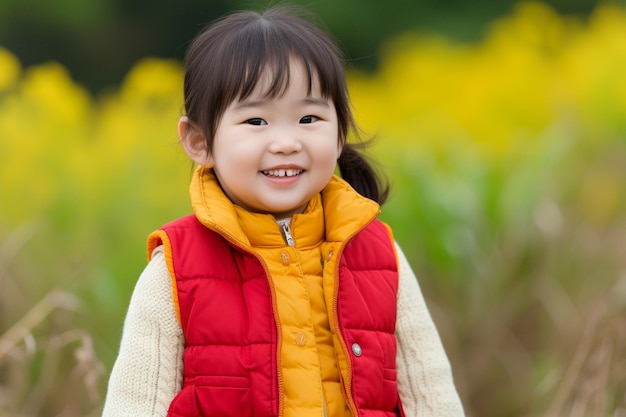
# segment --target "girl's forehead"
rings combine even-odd
[[[289,89],[296,88],[305,88],[308,95],[321,95],[319,79],[317,72],[305,65],[301,59],[291,57],[287,65],[267,63],[259,72],[253,89],[248,95],[262,97],[278,97],[284,95]],[[242,90],[241,96],[245,94]],[[240,99],[245,99],[246,97],[240,97]]]

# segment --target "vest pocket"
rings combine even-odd
[[[397,369],[383,368],[383,377],[386,381],[390,381],[395,383],[397,378]]]
[[[397,369],[383,368],[383,382],[381,388],[381,393],[383,401],[382,406],[384,410],[394,410],[398,406],[397,401],[399,397],[397,389]]]
[[[252,396],[250,390],[250,379],[245,376],[201,376],[190,379],[172,403],[170,410],[178,413],[178,404],[191,411],[187,414],[180,415],[199,416],[245,417],[253,415]]]
[[[252,415],[252,398],[250,390],[250,382],[249,378],[236,376],[207,376],[207,377],[197,377],[196,390],[199,410],[203,416],[231,416],[235,417]]]
[[[250,385],[250,379],[246,376],[198,376],[192,380],[192,384],[196,385],[198,387],[215,387],[238,388],[244,388],[249,389]]]

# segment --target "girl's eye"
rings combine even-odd
[[[300,123],[305,124],[309,124],[317,121],[320,119],[316,116],[310,115],[306,115],[308,116],[305,116],[300,119]]]
[[[247,122],[245,123],[257,126],[267,125],[267,122],[264,120],[260,118],[252,118],[245,121]]]

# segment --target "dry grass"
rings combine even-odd
[[[34,304],[12,285],[7,284],[17,276],[13,273],[19,266],[14,262],[22,245],[30,234],[22,230],[5,239],[0,251],[0,278],[5,288],[0,297],[3,306],[31,306],[20,317],[16,317],[17,312],[3,308],[1,325],[4,330],[0,338],[0,415],[6,417],[58,416],[63,417],[98,415],[101,399],[101,382],[105,368],[95,352],[92,339],[89,332],[76,326],[74,317],[85,313],[86,309],[74,295],[64,291],[52,290]]]

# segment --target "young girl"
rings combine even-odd
[[[328,417],[369,416],[463,416],[463,410],[453,383],[449,363],[410,266],[385,225],[376,219],[386,193],[370,166],[345,138],[354,129],[340,54],[330,38],[312,24],[280,7],[262,13],[238,12],[218,21],[199,34],[186,52],[184,89],[186,115],[179,120],[178,131],[184,151],[198,166],[189,185],[194,214],[168,224],[148,237],[149,263],[135,287],[125,323],[119,356],[111,373],[104,416],[269,416]],[[337,164],[343,179],[334,175]]]

